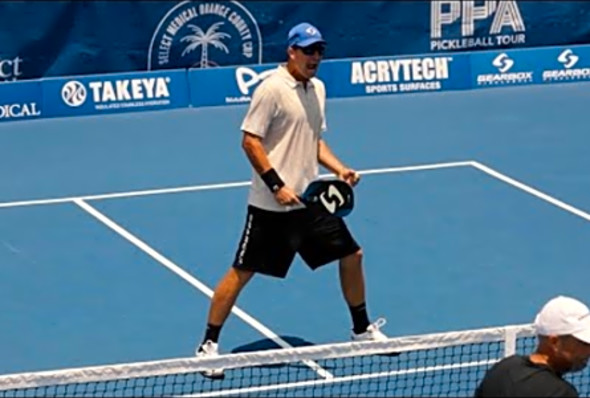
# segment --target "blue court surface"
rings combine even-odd
[[[229,107],[6,123],[0,125],[0,298],[0,374],[192,356],[203,334],[211,291],[231,263],[244,222],[250,167],[240,147],[239,125],[247,107]],[[364,249],[368,305],[372,318],[386,317],[385,332],[392,337],[531,322],[540,305],[556,294],[569,294],[589,302],[590,223],[589,119],[590,84],[563,84],[328,101],[328,142],[344,161],[365,174],[357,190],[357,207],[346,220]],[[338,286],[337,267],[330,265],[312,273],[298,257],[285,281],[259,276],[246,287],[219,340],[222,352],[241,351],[275,335],[290,344],[345,342],[349,340],[350,318]]]

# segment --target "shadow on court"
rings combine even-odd
[[[252,352],[266,350],[276,349],[281,348],[279,345],[270,339],[266,338],[268,339],[263,339],[239,346],[233,349],[230,353],[237,353]],[[294,347],[298,347],[311,346],[316,344],[299,337],[291,336],[281,336],[279,337],[290,345]]]

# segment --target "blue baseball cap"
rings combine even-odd
[[[294,27],[289,31],[288,38],[289,47],[293,46],[306,47],[313,44],[317,43],[321,43],[326,44],[326,43],[318,29],[314,26],[308,23],[300,23]]]

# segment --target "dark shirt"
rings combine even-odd
[[[475,392],[475,397],[579,397],[576,388],[547,366],[531,362],[528,356],[514,355],[503,359],[490,368],[477,388]]]

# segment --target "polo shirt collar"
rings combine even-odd
[[[279,76],[285,80],[290,87],[295,88],[299,86],[303,87],[303,82],[297,80],[291,75],[287,69],[285,64],[282,64],[278,66],[278,72]],[[307,83],[308,87],[314,87],[313,81],[309,79]]]

